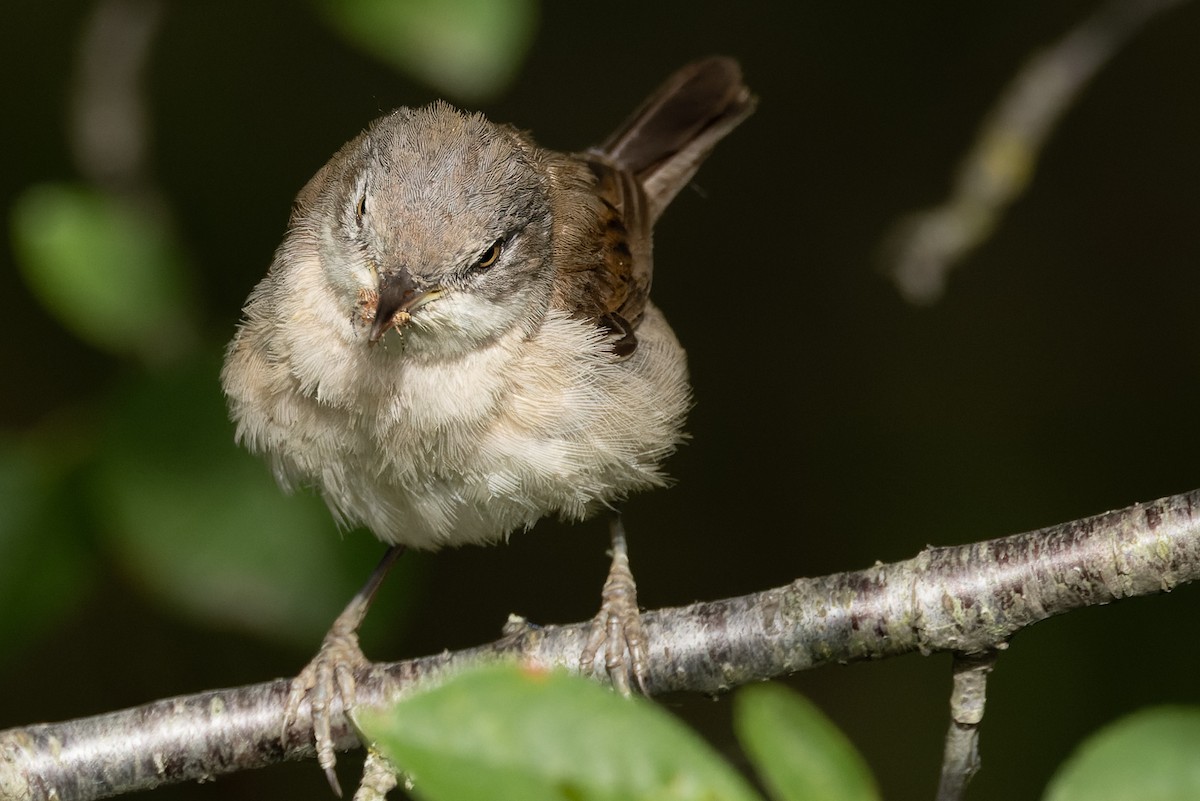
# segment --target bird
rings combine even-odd
[[[354,672],[367,664],[355,634],[385,573],[403,550],[499,542],[549,516],[572,522],[607,513],[612,541],[612,567],[579,665],[591,673],[599,655],[618,689],[644,684],[646,649],[618,506],[630,494],[668,484],[662,464],[681,443],[692,398],[684,349],[651,297],[653,224],[717,144],[754,111],[756,103],[734,59],[714,55],[677,69],[602,145],[574,153],[543,149],[528,133],[441,102],[386,113],[340,149],[300,191],[267,274],[251,291],[220,375],[239,443],[265,458],[283,489],[311,488],[321,495],[342,527],[365,527],[390,547],[380,565],[329,630],[316,657],[293,682],[284,722],[284,733],[309,703],[319,760],[337,791],[329,708],[336,694],[348,710],[354,703]]]

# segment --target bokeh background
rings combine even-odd
[[[72,144],[79,127],[71,106],[86,78],[80,46],[94,3],[7,4],[0,14],[4,247],[0,249],[0,366],[0,727],[89,715],[173,695],[295,674],[382,550],[365,532],[336,533],[317,499],[279,495],[262,465],[235,449],[217,383],[222,349],[281,236],[292,196],[336,148],[382,111],[444,96],[534,131],[543,145],[572,150],[599,141],[675,66],[715,51],[739,57],[762,105],[721,147],[657,228],[655,296],[688,349],[697,397],[690,442],[670,463],[677,486],[630,501],[626,517],[642,605],[652,608],[739,594],[815,575],[910,557],[926,544],[958,544],[1027,530],[1199,487],[1196,410],[1200,404],[1200,147],[1200,4],[1163,13],[1105,67],[1049,140],[1030,188],[930,309],[907,305],[880,269],[879,247],[898,218],[942,199],[981,119],[1024,61],[1093,11],[1094,2],[868,3],[725,2],[483,3],[460,28],[407,40],[396,63],[374,56],[352,24],[323,4],[260,0],[162,3],[141,86],[150,149],[137,181],[101,187]],[[1020,633],[993,673],[974,800],[1033,798],[1076,744],[1096,727],[1144,704],[1197,703],[1196,587],[1075,613]],[[591,616],[607,566],[602,523],[569,527],[547,522],[503,545],[408,558],[368,622],[363,647],[375,659],[420,655],[492,640],[510,611],[547,623]],[[865,753],[888,798],[932,798],[946,723],[950,658],[915,656],[801,673],[788,682],[818,703]],[[330,798],[315,765],[290,765],[154,793],[155,799]],[[737,761],[726,699],[671,698],[666,703]],[[494,64],[457,74],[437,58],[459,45]],[[41,258],[58,247],[85,270],[43,280]],[[410,30],[446,11],[407,2]],[[136,253],[155,269],[137,272],[119,254]]]

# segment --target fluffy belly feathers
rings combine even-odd
[[[533,339],[514,337],[470,353],[470,364],[426,363],[408,357],[394,342],[337,357],[360,360],[340,367],[370,371],[376,377],[385,365],[394,379],[351,382],[368,390],[354,397],[331,398],[315,381],[304,381],[283,368],[287,359],[272,359],[279,369],[273,404],[250,403],[229,392],[240,440],[268,458],[284,487],[311,486],[319,491],[344,526],[365,525],[384,541],[422,548],[498,540],[550,513],[569,520],[582,519],[636,491],[666,483],[659,465],[679,444],[690,397],[683,352],[658,310],[650,307],[639,329],[639,346],[631,358],[619,362],[595,326],[551,312]],[[306,440],[295,437],[296,423],[303,417],[302,430],[323,432]]]

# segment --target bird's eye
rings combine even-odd
[[[361,226],[367,210],[367,198],[365,193],[359,197],[355,209],[356,223]]]
[[[476,262],[474,266],[479,269],[486,269],[492,267],[498,260],[502,251],[502,241],[498,240],[492,244]]]

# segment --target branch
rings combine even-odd
[[[972,148],[961,163],[951,197],[943,205],[911,215],[896,226],[884,245],[885,264],[902,294],[911,302],[928,304],[940,299],[950,269],[989,236],[1007,207],[1024,191],[1034,172],[1036,161],[1046,140],[1095,75],[1148,21],[1180,4],[1184,0],[1111,0],[1053,45],[1029,59],[1011,83],[983,123]]]
[[[955,547],[927,548],[911,560],[812,579],[741,597],[645,613],[644,624],[649,641],[648,689],[652,694],[683,691],[709,693],[830,663],[889,657],[914,651],[980,655],[999,649],[1020,629],[1069,610],[1164,591],[1200,578],[1200,489],[1181,495],[1011,537]],[[62,723],[34,725],[0,732],[0,797],[19,801],[85,801],[314,756],[310,722],[304,717],[281,739],[282,712],[290,681],[278,681],[169,699],[126,710]],[[472,649],[372,667],[357,677],[361,706],[379,706],[432,685],[455,671],[497,659],[518,659],[540,666],[576,670],[589,622],[540,628],[514,617],[499,641]],[[336,747],[349,750],[360,745],[339,708],[334,709]],[[953,725],[977,726],[977,715],[968,699]]]
[[[72,83],[69,131],[74,159],[82,174],[97,185],[117,190],[149,192],[152,182],[149,177],[149,105],[144,83],[150,53],[164,16],[164,8],[160,0],[104,0],[95,5],[82,32]]]
[[[998,654],[995,650],[981,654],[964,655],[956,653],[954,667],[954,687],[951,697],[951,724],[946,738],[941,779],[936,801],[958,801],[962,796],[968,783],[980,766],[978,746],[978,730],[984,714],[987,675],[993,668]]]

